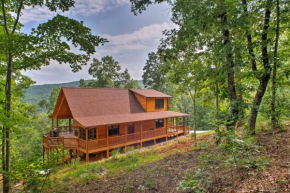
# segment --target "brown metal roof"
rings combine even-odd
[[[128,89],[119,89],[97,88],[73,88],[63,87],[61,91],[67,102],[69,108],[74,119],[78,122],[85,127],[90,127],[94,126],[115,124],[120,123],[133,122],[145,120],[159,119],[164,118],[177,117],[187,116],[187,114],[178,113],[170,111],[154,112],[146,112],[142,107],[138,101],[133,93],[135,91]],[[57,105],[61,100],[59,97]],[[153,90],[150,92],[154,94]],[[160,97],[165,97],[163,96],[157,95]],[[142,89],[136,89],[139,91]]]
[[[145,97],[164,97],[168,98],[166,97],[172,97],[168,95],[160,92],[153,89],[129,89],[133,92],[136,93]]]

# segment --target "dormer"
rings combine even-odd
[[[168,111],[168,100],[170,96],[160,92],[153,89],[130,89],[134,94],[137,99],[143,108],[146,112],[151,112]]]

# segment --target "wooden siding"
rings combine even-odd
[[[98,132],[97,130],[98,135],[98,139],[103,139],[107,137],[107,126],[98,126],[97,128]]]
[[[146,112],[150,112],[167,111],[168,109],[168,98],[159,98],[161,97],[157,98],[147,98],[138,94],[134,93],[135,96],[143,108]],[[155,109],[155,99],[164,99],[164,109]]]
[[[145,111],[147,111],[146,104],[146,97],[142,96],[138,94],[134,93],[135,96]]]
[[[147,108],[147,112],[152,112],[163,111],[167,111],[168,109],[168,98],[147,98],[146,103],[147,103],[146,110]],[[164,109],[155,109],[155,99],[164,99]]]

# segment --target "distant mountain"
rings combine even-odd
[[[25,95],[27,97],[24,99],[22,99],[26,102],[30,104],[38,104],[39,101],[43,99],[48,100],[52,91],[55,87],[79,87],[79,81],[74,81],[72,82],[56,84],[50,84],[38,85],[34,85],[30,86]],[[142,80],[138,80],[138,82],[143,89],[144,87],[144,85]],[[86,82],[90,81],[91,80],[86,80]]]

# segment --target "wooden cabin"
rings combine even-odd
[[[109,158],[110,151],[116,148],[123,148],[125,152],[128,146],[139,144],[141,148],[145,142],[152,141],[155,145],[157,140],[162,139],[167,140],[171,137],[177,137],[180,135],[189,133],[189,127],[185,125],[185,118],[187,114],[169,111],[168,108],[168,103],[170,96],[152,89],[121,89],[99,88],[62,88],[59,95],[54,111],[50,116],[52,120],[52,130],[43,135],[43,157],[52,150],[62,146],[66,149],[76,152],[77,156],[83,156],[88,163],[91,155],[101,154]],[[59,126],[60,120],[66,119],[67,125],[63,126]]]

